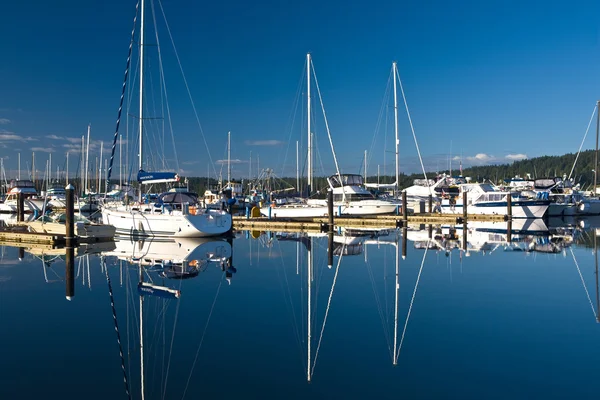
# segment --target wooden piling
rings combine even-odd
[[[66,234],[65,238],[66,242],[66,247],[74,247],[73,243],[75,239],[74,228],[74,186],[70,184],[65,188],[66,190]]]
[[[407,199],[407,195],[406,191],[403,191],[402,194],[402,210],[403,222],[403,226],[406,227],[408,226],[408,218]]]
[[[333,240],[334,236],[334,232],[333,231],[329,231],[328,236],[328,268],[332,269],[333,263],[333,245],[334,241]]]
[[[428,213],[432,213],[433,211],[433,197],[431,193],[428,197]]]
[[[23,222],[24,220],[24,197],[22,192],[18,192],[17,195],[17,222]]]
[[[330,188],[327,193],[328,218],[328,230],[329,232],[333,232],[334,226],[334,211],[333,192]]]
[[[511,220],[512,218],[512,196],[510,192],[509,192],[507,196],[507,212],[508,220]]]
[[[74,247],[67,247],[66,250],[65,278],[66,294],[66,299],[70,301],[75,296],[74,289],[74,275],[75,277],[74,270]]]
[[[466,223],[467,221],[467,192],[463,192],[463,222]]]

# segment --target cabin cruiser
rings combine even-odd
[[[17,213],[18,197],[19,193],[22,194],[24,201],[24,213],[43,213],[45,200],[37,197],[38,194],[33,181],[29,180],[11,180],[9,189],[4,202],[0,204],[0,212],[5,213]],[[46,204],[46,209],[50,209],[49,204]]]
[[[327,180],[333,193],[334,211],[335,215],[342,216],[356,216],[390,214],[396,212],[400,206],[400,202],[392,199],[388,200],[378,199],[369,191],[363,187],[363,176],[356,174],[343,174],[330,176]],[[327,199],[309,199],[299,203],[286,204],[278,206],[274,203],[261,207],[261,215],[282,218],[301,218],[322,217],[328,215]]]
[[[544,199],[533,199],[522,196],[518,193],[504,192],[499,190],[490,183],[469,183],[460,185],[460,195],[443,199],[440,205],[442,213],[458,214],[463,212],[463,193],[467,194],[467,214],[508,215],[508,196],[511,196],[511,204],[512,218],[542,218],[545,214],[550,204],[550,200]]]

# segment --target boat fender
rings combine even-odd
[[[587,211],[588,207],[588,203],[584,202],[580,202],[578,206],[578,210],[582,212]]]

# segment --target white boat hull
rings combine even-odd
[[[347,203],[334,203],[333,211],[335,216],[355,216],[378,215],[395,213],[400,205],[392,202],[377,200],[366,200]],[[267,206],[260,209],[262,215],[274,218],[315,218],[328,216],[328,207],[319,203],[312,203],[315,205],[298,205],[294,204],[272,207]]]
[[[536,201],[526,202],[522,201],[512,205],[512,218],[542,218],[548,209],[548,202],[540,201]],[[467,205],[467,214],[488,215],[508,215],[508,211],[506,203],[497,205],[493,205],[498,202],[491,203],[482,203]],[[441,212],[447,214],[463,214],[463,206],[461,202],[454,205],[449,204],[449,203],[446,199],[441,205]]]
[[[102,213],[103,224],[114,225],[117,234],[137,236],[172,237],[206,237],[222,235],[231,230],[232,224],[232,216],[224,211],[210,210],[197,214],[185,214],[180,211],[174,211],[170,213],[152,212],[142,212],[135,210],[116,210],[108,208],[103,208]]]

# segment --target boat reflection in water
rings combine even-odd
[[[167,392],[168,367],[163,380],[150,379],[146,388],[146,379],[145,364],[150,360],[162,362],[163,366],[170,365],[180,302],[183,280],[196,277],[211,264],[219,266],[228,283],[236,270],[233,265],[231,240],[212,238],[178,238],[171,240],[148,238],[116,237],[114,250],[103,253],[104,259],[103,265],[106,275],[109,291],[117,341],[119,345],[120,356],[126,395],[131,398],[131,386],[128,379],[127,366],[133,362],[125,358],[119,331],[119,326],[109,272],[106,261],[116,256],[121,266],[124,261],[136,267],[138,280],[137,291],[139,298],[139,332],[140,398],[144,399],[147,391],[152,393],[158,386],[164,399]],[[171,317],[173,322],[171,343],[167,359],[166,353],[167,346],[166,321],[171,321]],[[144,331],[146,323],[155,323],[151,328],[150,343],[145,343],[146,338]],[[157,360],[151,350],[161,347],[161,339],[163,351],[162,359]],[[171,301],[176,301],[176,310],[173,316],[166,312]],[[194,360],[183,394],[185,396],[195,365]],[[212,311],[209,316],[197,350],[199,353]],[[159,316],[146,315],[148,306],[150,306],[149,312],[159,310]],[[129,311],[127,313],[127,327],[131,324]],[[127,297],[132,298],[136,295],[127,290]],[[144,354],[145,344],[150,350],[150,354]],[[218,289],[213,303],[213,307],[219,293]],[[129,270],[125,278],[129,280]],[[162,332],[157,338],[156,332]],[[170,288],[169,281],[174,285]]]
[[[186,279],[196,277],[211,264],[217,264],[230,278],[236,270],[232,263],[232,246],[229,241],[217,238],[179,238],[172,240],[160,238],[137,238],[127,236],[123,237],[117,236],[115,240],[115,250],[103,253],[104,256],[111,257],[139,266],[145,267],[148,271],[155,272],[161,277],[172,279]]]

